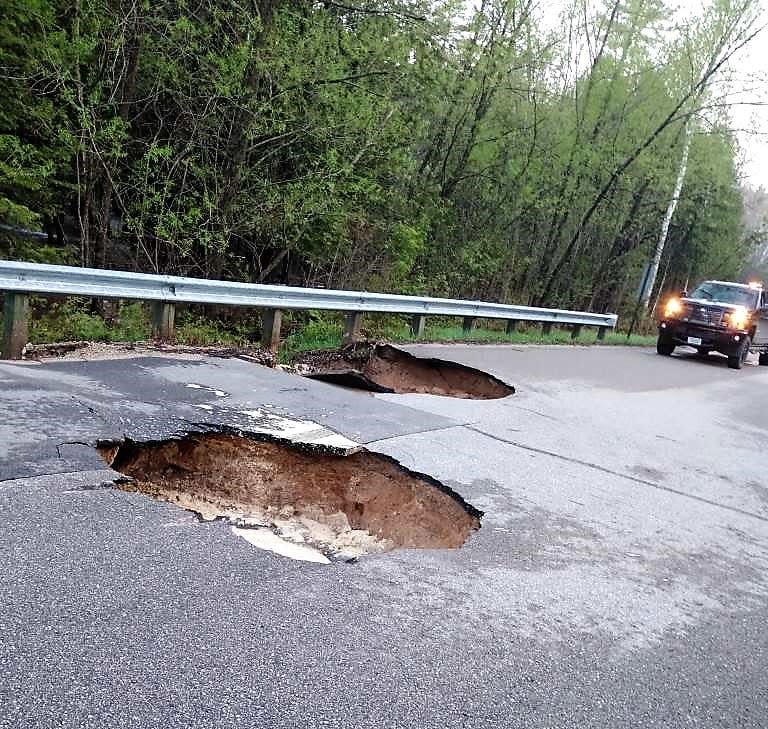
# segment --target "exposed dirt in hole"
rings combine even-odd
[[[99,443],[99,453],[112,468],[134,480],[118,485],[125,490],[138,491],[197,512],[205,519],[223,517],[240,526],[270,525],[288,540],[315,545],[329,555],[347,558],[399,548],[459,548],[480,524],[481,513],[442,484],[428,476],[410,471],[389,457],[362,450],[346,457],[306,450],[265,439],[255,439],[220,433],[206,433],[158,442]]]
[[[299,372],[308,377],[338,384],[380,392],[433,394],[468,399],[497,399],[513,394],[514,388],[488,373],[454,362],[432,358],[421,358],[387,344],[367,342],[349,344],[337,350],[325,350],[302,353],[293,361]]]

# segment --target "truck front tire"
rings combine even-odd
[[[672,338],[668,335],[663,333],[658,335],[657,344],[657,354],[664,356],[670,356],[673,352],[675,348],[675,344]]]
[[[728,367],[732,369],[741,369],[748,355],[751,342],[749,336],[746,336],[741,346],[736,354],[728,357]]]

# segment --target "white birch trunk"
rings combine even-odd
[[[672,197],[669,202],[663,221],[645,291],[643,291],[642,303],[644,308],[648,309],[652,291],[654,287],[667,238],[669,227],[678,203],[686,174],[692,133],[691,119],[686,124],[683,151]]]

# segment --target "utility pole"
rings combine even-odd
[[[642,293],[642,304],[644,309],[648,310],[652,291],[654,287],[667,238],[669,227],[678,203],[686,174],[692,133],[692,122],[690,116],[686,123],[683,149],[673,194],[670,200],[664,217],[649,274],[646,288]]]

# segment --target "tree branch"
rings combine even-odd
[[[401,17],[419,22],[427,22],[426,16],[420,16],[398,10],[386,10],[374,8],[368,8],[356,7],[337,2],[330,0],[323,0],[323,4],[327,7],[333,7],[351,12],[382,16],[390,16]]]

